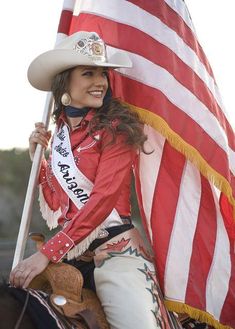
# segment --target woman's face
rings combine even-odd
[[[69,93],[71,97],[71,106],[80,108],[87,107],[97,108],[101,107],[103,103],[103,99],[107,91],[108,87],[108,72],[107,68],[100,67],[78,66],[71,73],[69,83]]]

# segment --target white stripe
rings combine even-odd
[[[228,236],[224,224],[222,216],[220,212],[219,206],[219,198],[220,192],[215,187],[211,185],[212,190],[216,207],[217,221],[217,232],[215,250],[213,260],[207,282],[206,291],[206,310],[210,313],[214,315],[217,320],[219,319],[225,299],[227,295],[231,273],[230,246]]]
[[[214,79],[210,76],[202,62],[199,59],[196,54],[177,34],[177,33],[164,24],[161,20],[136,6],[124,0],[106,0],[87,0],[79,2],[79,7],[75,7],[74,15],[77,15],[81,12],[93,14],[110,19],[117,22],[131,26],[142,31],[169,48],[203,80],[221,108],[223,108],[220,97],[217,93],[217,88]]]
[[[181,84],[166,70],[160,66],[154,64],[143,57],[132,53],[128,53],[133,63],[133,68],[124,69],[118,69],[122,74],[153,88],[157,89],[163,92],[165,96],[183,112],[193,119],[218,145],[220,147],[228,154],[231,167],[231,171],[235,174],[235,153],[228,145],[228,141],[227,136],[217,119],[199,99],[190,91]],[[115,52],[115,48],[111,47],[108,47],[108,52],[110,55]]]
[[[57,44],[58,45],[63,39],[67,37],[67,35],[63,33],[57,33],[57,36],[55,46],[55,48]]]
[[[64,0],[63,5],[63,10],[68,10],[73,11],[75,6],[75,2],[79,2],[80,1],[70,0]]]
[[[201,196],[201,181],[199,171],[189,162],[187,162],[182,178],[174,223],[170,241],[166,264],[165,277],[165,288],[166,298],[183,302],[185,301],[185,297],[188,281],[188,276],[194,236],[196,228]]]
[[[140,154],[140,168],[139,173],[141,182],[144,182],[144,184],[141,184],[141,189],[142,201],[145,215],[147,220],[147,224],[148,230],[151,240],[152,240],[151,218],[153,195],[154,196],[155,185],[158,175],[158,173],[161,161],[163,146],[164,148],[165,139],[151,127],[145,124],[144,133],[148,136],[148,140],[145,144],[145,148],[147,152],[154,150],[154,152],[150,154],[144,154],[142,151]]]
[[[180,0],[165,0],[166,3],[181,17],[189,28],[195,33],[195,29],[192,21],[190,17],[190,15],[187,7],[184,1]]]

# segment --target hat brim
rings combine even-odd
[[[128,56],[124,52],[118,51],[108,58],[106,62],[96,61],[93,60],[87,56],[78,53],[73,50],[67,49],[55,49],[46,52],[36,57],[30,65],[27,73],[28,79],[31,85],[37,89],[44,91],[51,91],[51,86],[53,78],[59,73],[71,68],[78,66],[83,66],[85,65],[90,66],[105,67],[116,68],[125,67],[127,68],[132,67],[132,63]]]

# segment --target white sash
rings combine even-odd
[[[52,170],[59,183],[65,192],[73,202],[80,211],[82,207],[89,199],[90,194],[93,187],[93,183],[78,169],[75,163],[71,148],[69,137],[68,129],[65,125],[57,132],[55,132],[54,138],[52,146]]]
[[[63,125],[60,130],[55,132],[52,147],[52,171],[62,188],[75,205],[80,210],[89,199],[92,190],[94,185],[79,169],[75,163],[71,148],[69,134],[67,126]],[[87,237],[71,250],[68,252],[68,259],[76,257],[84,252],[89,247],[90,243],[98,237],[102,237],[105,228],[109,226],[118,225],[122,224],[122,221],[117,211],[114,208],[111,213],[100,226],[99,226]]]

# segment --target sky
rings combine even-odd
[[[36,122],[41,121],[45,105],[46,93],[34,89],[27,80],[27,70],[30,63],[36,56],[43,52],[53,48],[55,41],[63,0],[42,0],[38,1],[22,0],[2,1],[0,15],[1,41],[1,95],[1,110],[0,149],[23,148],[28,147],[28,138]],[[235,5],[235,0],[223,0],[223,6],[221,1],[211,0],[185,0],[192,18],[199,40],[211,64],[231,125],[235,129],[234,81],[235,71],[234,59],[235,55],[235,41],[234,37],[235,25],[234,17]]]

